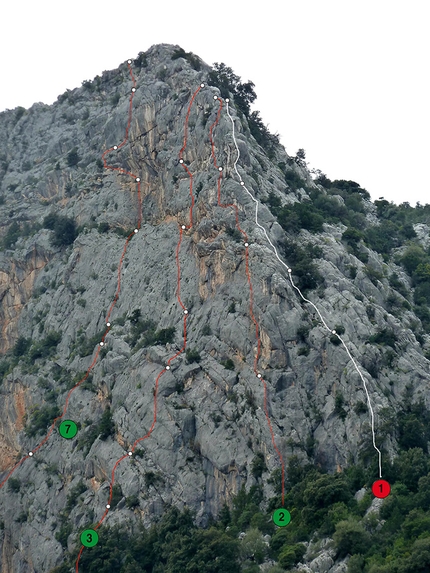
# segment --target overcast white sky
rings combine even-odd
[[[278,132],[288,153],[294,155],[298,148],[305,148],[309,167],[319,168],[331,179],[352,179],[368,190],[374,200],[382,196],[399,204],[404,201],[430,203],[427,169],[430,153],[430,86],[429,71],[430,35],[428,29],[430,5],[428,0],[359,0],[264,0],[257,11],[251,1],[157,0],[149,1],[73,0],[66,2],[23,0],[1,6],[0,64],[1,68],[0,111],[21,105],[27,108],[39,101],[50,104],[65,90],[80,86],[83,80],[93,78],[158,43],[177,44],[201,57],[206,63],[223,62],[245,81],[252,80],[258,97],[252,109],[260,110],[262,118],[272,132]]]

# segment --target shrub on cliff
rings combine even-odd
[[[67,165],[70,167],[77,165],[77,164],[80,160],[80,158],[77,151],[77,148],[75,148],[71,150],[67,156]]]
[[[33,437],[37,434],[46,430],[52,423],[55,418],[60,416],[60,411],[58,406],[44,406],[42,407],[36,407],[32,415],[30,423],[27,426],[25,430],[28,437]]]
[[[76,225],[73,219],[53,213],[50,213],[44,218],[43,227],[55,231],[51,239],[51,244],[54,246],[65,246],[73,243],[77,236],[77,232]]]

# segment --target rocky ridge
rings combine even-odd
[[[131,84],[126,63],[86,85],[66,93],[53,105],[36,104],[17,118],[17,111],[0,113],[3,146],[0,217],[3,237],[13,222],[30,227],[11,248],[0,253],[0,353],[7,354],[21,336],[39,343],[51,332],[61,332],[61,340],[48,360],[36,359],[31,369],[19,364],[5,376],[0,391],[0,481],[6,476],[12,464],[41,442],[42,433],[31,437],[24,430],[36,408],[64,405],[69,379],[90,368],[97,344],[88,355],[79,354],[80,344],[101,332],[117,287],[117,266],[125,241],[124,233],[135,227],[138,215],[135,183],[123,175],[99,167],[102,152],[123,140]],[[17,493],[1,488],[0,518],[3,522],[1,573],[45,572],[61,562],[64,548],[54,537],[68,494],[82,480],[86,487],[83,502],[71,510],[70,521],[75,531],[104,513],[112,465],[137,438],[146,434],[153,418],[153,381],[168,359],[182,348],[182,309],[178,306],[175,253],[178,240],[178,225],[189,221],[189,179],[178,161],[188,103],[199,83],[207,82],[210,69],[203,61],[196,71],[185,58],[171,59],[178,46],[154,45],[134,69],[137,84],[128,144],[108,158],[115,166],[138,174],[142,181],[142,227],[128,246],[122,271],[120,295],[112,316],[112,327],[106,338],[106,351],[91,370],[91,382],[72,394],[66,416],[81,423],[84,445],[78,438],[65,442],[56,431],[41,450],[13,473],[21,485]],[[217,173],[211,160],[208,132],[218,110],[213,98],[221,92],[209,84],[199,92],[189,118],[188,144],[183,156],[192,175],[196,198],[192,230],[184,233],[180,254],[182,298],[190,312],[187,347],[197,351],[201,359],[190,363],[182,353],[160,379],[157,424],[150,438],[142,442],[140,455],[121,464],[116,475],[124,497],[109,517],[109,524],[142,520],[148,526],[167,504],[193,508],[202,526],[245,484],[247,488],[258,481],[251,469],[256,453],[263,452],[265,465],[262,481],[267,497],[275,492],[268,478],[279,465],[263,409],[263,387],[252,371],[256,350],[255,329],[250,317],[243,244],[235,235],[235,211],[217,206]],[[223,166],[222,201],[238,205],[241,227],[248,233],[255,316],[259,323],[262,343],[259,366],[268,385],[268,402],[276,443],[286,461],[293,453],[312,458],[329,472],[340,472],[357,456],[363,437],[369,436],[369,414],[355,412],[357,402],[367,402],[362,382],[343,348],[334,344],[312,310],[300,300],[254,219],[255,205],[238,183],[233,167],[236,156],[229,117],[222,113],[214,135],[218,163]],[[331,326],[343,325],[343,338],[367,380],[376,417],[383,408],[397,409],[407,385],[412,384],[415,397],[423,396],[429,408],[430,366],[410,326],[417,317],[410,311],[394,317],[385,304],[391,289],[385,277],[376,284],[365,273],[365,266],[341,242],[343,227],[325,224],[323,234],[300,231],[300,241],[321,247],[323,256],[315,261],[325,283],[308,295]],[[311,188],[316,186],[306,168],[294,164],[281,146],[272,161],[257,143],[232,102],[231,108],[240,154],[239,173],[259,201],[274,193],[283,204],[306,200],[306,190],[288,189],[278,164],[284,162]],[[130,343],[133,329],[129,318],[136,309],[159,329],[176,328],[171,342],[137,348]],[[41,226],[50,211],[74,219],[80,232],[68,248],[51,246],[52,231]],[[370,335],[387,327],[397,335],[395,367],[384,364],[385,349],[367,343]],[[331,550],[323,550],[299,570],[332,573],[346,572],[345,563],[335,563]],[[259,220],[277,247],[287,236],[265,204],[259,205]],[[410,280],[401,267],[385,263],[380,255],[369,250],[369,265],[383,277],[394,271],[409,288]],[[110,406],[116,430],[111,437],[90,441],[91,430]],[[308,326],[308,354],[302,353],[297,331],[302,325]],[[346,418],[338,417],[335,393],[343,392]],[[124,498],[134,495],[139,497],[138,509],[126,508]],[[79,161],[68,166],[67,158],[76,148]],[[377,379],[368,372],[376,362],[380,369]],[[423,241],[428,241],[428,229],[418,226]],[[396,444],[388,442],[385,449],[394,457]],[[367,201],[368,218],[374,217],[374,206]],[[12,522],[12,516],[21,514],[27,518]],[[352,264],[357,270],[353,279],[349,271]]]

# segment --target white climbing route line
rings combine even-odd
[[[226,108],[227,114],[230,119],[232,126],[232,133],[233,139],[237,152],[237,157],[234,162],[234,169],[239,179],[240,184],[245,190],[255,204],[255,224],[262,230],[274,253],[279,262],[287,269],[288,275],[292,286],[299,294],[302,299],[313,307],[318,314],[325,328],[339,339],[353,364],[362,381],[367,398],[371,419],[372,440],[373,446],[378,454],[379,477],[382,478],[382,467],[381,452],[376,445],[375,438],[375,418],[374,413],[365,379],[344,341],[339,334],[328,326],[316,305],[305,297],[300,290],[294,283],[292,276],[292,269],[281,260],[276,248],[270,239],[266,230],[258,221],[258,212],[259,202],[247,188],[238,171],[237,166],[240,156],[240,151],[236,141],[234,121],[229,111],[229,98],[226,99]]]

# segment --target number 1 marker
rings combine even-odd
[[[391,488],[390,484],[385,480],[381,479],[376,481],[375,481],[372,486],[372,491],[375,496],[375,497],[380,498],[382,499],[387,497],[390,494]]]

